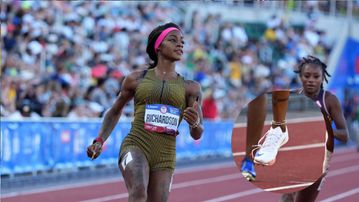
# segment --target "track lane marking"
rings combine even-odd
[[[325,143],[317,143],[313,144],[301,145],[293,146],[283,147],[278,150],[280,151],[290,151],[299,150],[308,149],[324,147],[325,145]],[[233,156],[244,156],[245,154],[245,152],[237,152],[233,153]]]
[[[334,196],[327,198],[323,200],[320,201],[322,202],[330,202],[337,201],[344,198],[354,195],[358,193],[359,193],[359,186],[358,188],[352,189],[343,193],[338,194]]]
[[[293,185],[284,186],[271,188],[264,189],[264,191],[275,191],[289,189],[303,187],[309,186],[313,184],[315,182],[308,182],[310,183],[305,183]]]
[[[89,183],[88,181],[69,185],[63,185],[46,188],[42,188],[29,191],[14,192],[6,194],[2,194],[1,199],[11,198],[19,196],[29,195],[34,194],[38,194],[55,191],[59,191],[69,189],[80,188],[107,184],[119,182],[123,182],[123,177],[117,177],[119,178],[104,179]],[[192,168],[186,168],[180,169],[174,174],[187,173],[201,171],[212,170],[231,167],[235,167],[234,163],[224,163],[220,165],[208,166],[200,166],[196,167]],[[359,170],[359,165],[353,166],[335,170],[329,171],[328,177],[340,175]],[[341,153],[353,153],[352,149],[341,148],[343,149],[337,150]],[[341,155],[338,157],[332,160],[337,161],[343,158],[343,161],[350,160],[353,158],[345,158],[345,155]],[[126,194],[128,193],[123,193],[117,195],[123,198],[122,194]],[[203,168],[202,170],[198,168],[199,167]]]
[[[240,178],[243,176],[239,173],[235,174],[225,175],[221,176],[203,179],[195,180],[179,183],[173,184],[172,186],[172,190],[177,189],[184,188],[206,184],[214,183],[224,181],[236,179]],[[128,196],[128,194],[118,194],[114,195],[102,197],[101,197],[93,199],[80,201],[81,202],[102,202],[112,200],[127,198]]]
[[[207,200],[207,202],[220,202],[235,199],[250,195],[255,194],[260,192],[256,191],[257,190],[261,190],[262,192],[264,191],[258,188],[256,189],[252,189],[237,193],[234,194],[226,195],[219,197]],[[336,176],[358,171],[359,167],[359,165],[355,165],[357,166],[352,166],[344,168],[331,171],[330,170],[327,178],[328,178]],[[269,189],[273,189],[275,188],[271,188]],[[345,197],[347,197],[346,195]]]

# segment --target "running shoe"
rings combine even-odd
[[[254,157],[254,162],[261,165],[270,166],[274,164],[276,159],[277,154],[280,147],[287,143],[289,138],[288,135],[288,128],[286,128],[286,132],[282,132],[281,128],[279,127],[273,128],[271,127],[267,132],[259,141],[256,149],[259,149],[256,153]],[[266,139],[264,141],[262,145],[261,143],[264,138]]]
[[[253,161],[247,157],[245,157],[242,162],[241,171],[241,172],[244,177],[245,178],[249,181],[254,181],[256,177],[256,174]]]

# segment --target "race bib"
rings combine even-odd
[[[171,135],[177,135],[177,131],[179,123],[180,113],[180,109],[176,108],[172,106],[160,104],[146,104],[144,120],[144,126],[145,130],[153,132],[170,134]]]

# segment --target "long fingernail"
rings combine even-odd
[[[94,152],[91,158],[91,160],[93,160],[96,154],[96,152]]]

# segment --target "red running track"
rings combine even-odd
[[[289,135],[289,141],[281,147],[277,156],[275,165],[269,166],[264,166],[256,165],[255,168],[257,175],[255,185],[263,189],[269,189],[276,188],[276,192],[283,193],[288,193],[301,190],[317,180],[322,174],[324,157],[325,155],[325,132],[326,134],[325,124],[322,117],[313,117],[309,118],[300,118],[287,120],[287,124]],[[232,139],[232,148],[234,159],[238,167],[241,167],[241,163],[244,157],[246,144],[246,124],[236,124],[233,130]],[[263,136],[269,128],[269,125],[266,125],[261,132]]]
[[[216,163],[188,168],[184,168],[176,170],[172,189],[169,200],[170,202],[191,201],[241,201],[245,202],[262,201],[279,201],[280,194],[263,191],[245,180],[233,162],[227,163]],[[83,183],[81,184],[73,184],[64,186],[50,187],[46,189],[36,190],[30,190],[26,192],[14,193],[7,194],[2,196],[1,201],[6,202],[17,202],[21,201],[32,202],[46,201],[57,202],[87,201],[88,202],[111,201],[127,201],[127,192],[123,180],[119,177],[112,180]],[[318,198],[318,201],[329,202],[335,201],[348,202],[355,202],[359,197],[359,155],[354,148],[342,148],[337,150],[333,157],[328,177]]]

